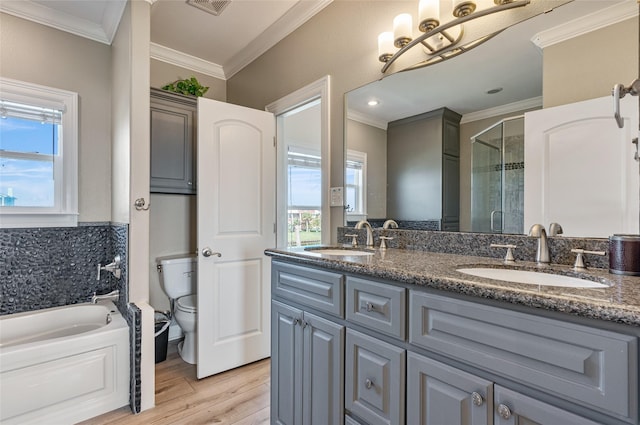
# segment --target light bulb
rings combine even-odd
[[[439,0],[420,0],[419,5],[419,30],[422,32],[426,32],[430,31],[439,25],[439,19],[440,15],[439,6]]]
[[[407,13],[403,13],[395,17],[393,23],[394,29],[393,33],[394,39],[394,43],[395,47],[402,48],[412,40],[412,19],[411,15]]]
[[[396,50],[394,46],[393,32],[384,32],[378,35],[378,57],[381,62],[387,62],[393,55]]]

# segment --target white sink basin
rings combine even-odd
[[[511,282],[535,285],[563,287],[582,288],[607,288],[608,285],[588,280],[567,276],[554,274],[523,270],[491,268],[475,267],[477,268],[462,268],[456,270],[462,273],[479,277]]]
[[[374,254],[374,252],[351,249],[322,248],[318,249],[311,249],[307,250],[308,252],[326,255],[335,256],[369,256]]]

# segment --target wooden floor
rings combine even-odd
[[[267,359],[200,380],[196,379],[196,366],[185,363],[178,355],[174,344],[170,343],[166,361],[156,364],[156,380],[155,385],[156,407],[134,416],[127,406],[81,423],[83,425],[138,425],[166,425],[227,424],[248,425],[269,424],[269,410],[270,360]]]

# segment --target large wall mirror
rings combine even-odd
[[[542,79],[563,71],[563,67],[550,63],[553,57],[535,41],[537,34],[548,34],[550,29],[562,28],[572,22],[592,22],[597,15],[618,16],[600,23],[597,31],[612,27],[631,44],[628,54],[636,59],[622,63],[609,63],[605,55],[595,54],[604,62],[583,69],[585,74],[574,77],[603,81],[602,87],[585,99],[608,96],[615,82],[629,83],[638,76],[638,6],[635,1],[615,0],[575,0],[509,28],[487,42],[455,58],[424,68],[393,74],[347,93],[345,97],[345,192],[346,226],[365,218],[375,225],[389,218],[404,222],[403,228],[452,230],[489,233],[527,233],[523,219],[524,185],[524,113],[572,102],[572,87],[556,88]],[[406,153],[395,141],[405,134],[424,135],[437,139],[436,147],[421,153]],[[608,51],[617,41],[597,35],[590,47],[594,52]],[[428,173],[432,182],[427,185],[415,186],[416,175],[422,180]],[[395,204],[402,198],[409,199],[417,208],[401,207]],[[626,68],[627,81],[616,81],[621,65]],[[435,157],[438,166],[424,166],[423,159]],[[451,147],[450,139],[459,137],[459,147]],[[564,61],[571,61],[571,50],[562,54]],[[601,236],[600,232],[586,232],[580,236]],[[579,216],[580,210],[568,212]],[[459,211],[458,217],[448,210]],[[460,188],[451,191],[448,185]],[[632,201],[638,203],[638,193]]]

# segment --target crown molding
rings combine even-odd
[[[615,5],[573,20],[558,26],[542,31],[534,36],[531,41],[541,49],[570,39],[620,22],[638,15],[638,4],[636,0],[626,0]]]
[[[207,75],[224,80],[227,79],[224,69],[219,65],[199,58],[155,43],[150,43],[150,58],[185,68]]]
[[[379,120],[371,117],[358,111],[348,110],[347,113],[347,119],[378,128],[387,131],[387,122],[383,120]]]
[[[540,96],[495,107],[462,115],[461,124],[511,113],[524,111],[522,110],[542,107],[542,97]]]
[[[268,28],[250,44],[231,58],[229,62],[224,68],[227,78],[230,78],[246,66],[294,31],[323,9],[330,4],[333,0],[320,0],[312,1],[300,0],[280,18]]]
[[[113,39],[126,4],[124,0],[111,1],[107,3],[102,22],[101,24],[96,23],[76,17],[28,0],[19,1],[5,2],[0,1],[0,11],[34,22],[96,41],[102,43],[110,45]]]

